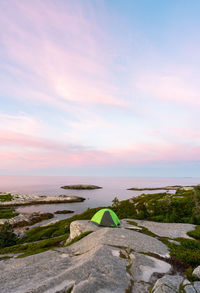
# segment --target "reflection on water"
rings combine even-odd
[[[171,185],[195,185],[200,183],[200,178],[151,178],[105,177],[80,177],[58,176],[0,176],[0,191],[7,191],[21,193],[44,195],[59,195],[63,194],[68,195],[75,195],[84,197],[86,200],[80,203],[70,203],[52,204],[27,206],[18,208],[19,211],[24,212],[45,211],[50,212],[54,212],[58,210],[70,209],[77,213],[85,211],[89,207],[106,206],[111,204],[114,197],[116,197],[121,200],[136,196],[143,193],[142,191],[130,191],[126,188],[135,187],[157,187]],[[92,184],[102,186],[102,189],[92,190],[64,190],[59,187],[67,184]],[[63,218],[71,217],[74,214],[66,214],[64,215],[56,215],[56,218],[62,219]],[[160,191],[149,191],[148,193],[162,192]]]

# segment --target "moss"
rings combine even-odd
[[[8,219],[16,216],[20,213],[15,212],[15,209],[13,208],[0,208],[0,219]]]
[[[10,259],[12,257],[6,256],[2,256],[4,257],[0,257],[0,261]]]
[[[69,288],[68,288],[65,293],[71,293],[73,289],[74,286],[73,286]]]
[[[133,221],[127,221],[127,223],[134,226],[138,226],[137,222]]]
[[[11,194],[9,193],[7,193],[3,194],[5,193],[0,193],[0,202],[8,202],[13,200],[13,198]]]
[[[81,234],[80,235],[75,237],[73,240],[66,244],[68,245],[65,246],[69,246],[75,243],[86,236],[93,232],[94,231],[89,231],[85,232]]]

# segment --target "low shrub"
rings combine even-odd
[[[14,233],[12,228],[10,224],[7,222],[5,222],[0,229],[0,248],[11,246],[17,243],[17,237],[15,233]]]

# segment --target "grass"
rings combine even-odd
[[[182,262],[186,268],[185,273],[186,277],[192,282],[197,280],[197,278],[192,275],[193,269],[200,265],[200,242],[196,240],[181,238],[177,238],[176,240],[180,242],[180,246],[170,242],[169,241],[168,246],[170,250],[170,256]]]
[[[83,233],[78,236],[76,236],[73,240],[66,244],[68,245],[65,246],[69,246],[75,243],[86,236],[93,232],[94,231],[87,231]]]
[[[170,249],[170,255],[176,257],[182,261],[189,264],[193,267],[198,266],[200,263],[200,242],[195,240],[182,238],[177,238],[177,242],[178,240],[180,243],[180,245],[177,245],[173,243],[169,243],[168,245]]]
[[[67,219],[59,221],[57,223],[42,227],[36,227],[27,232],[27,236],[23,239],[23,242],[31,242],[46,239],[63,235],[70,232],[70,225],[72,221],[79,220],[87,220],[91,219],[94,214],[99,210],[102,208],[100,207],[98,208],[88,209],[88,210],[81,214],[75,215]]]
[[[15,212],[15,209],[13,208],[0,208],[0,219],[8,219],[16,216],[20,213]]]
[[[11,194],[9,193],[7,193],[3,194],[5,193],[0,193],[0,202],[5,202],[12,201],[13,198]]]
[[[7,254],[12,253],[16,254],[17,253],[22,253],[17,257],[20,258],[25,257],[31,255],[40,253],[59,246],[63,246],[63,244],[67,239],[69,237],[69,233],[67,233],[61,236],[43,240],[31,243],[19,244],[12,246],[0,249],[0,254]],[[70,242],[65,246],[68,246],[78,241],[92,232],[93,231],[87,231],[74,238],[71,242]]]
[[[70,235],[68,234],[66,234],[59,237],[54,238],[50,239],[47,239],[32,243],[20,244],[19,244],[1,249],[0,250],[0,254],[17,253],[24,253],[17,257],[23,257],[34,254],[42,252],[48,250],[52,248],[60,245],[63,240],[68,239],[66,238]]]
[[[194,239],[200,240],[200,226],[198,226],[200,225],[196,226],[195,230],[187,232],[187,234],[191,237],[196,238]]]

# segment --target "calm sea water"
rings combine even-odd
[[[136,196],[144,192],[132,191],[128,191],[127,188],[134,187],[157,187],[171,185],[191,185],[200,184],[200,178],[143,178],[111,177],[80,177],[58,176],[0,176],[0,191],[7,191],[19,193],[43,195],[48,195],[48,196],[65,194],[66,195],[73,195],[85,197],[87,199],[81,203],[76,203],[60,204],[27,206],[18,208],[19,212],[26,212],[43,211],[54,212],[58,210],[69,209],[75,211],[76,214],[84,211],[89,207],[106,206],[111,204],[114,197],[116,197],[120,200],[127,199]],[[102,189],[94,190],[65,190],[60,188],[61,186],[69,184],[92,184],[102,186]],[[67,215],[56,215],[56,218],[62,219],[71,216],[72,214]],[[155,193],[155,191],[150,191],[147,193]]]

